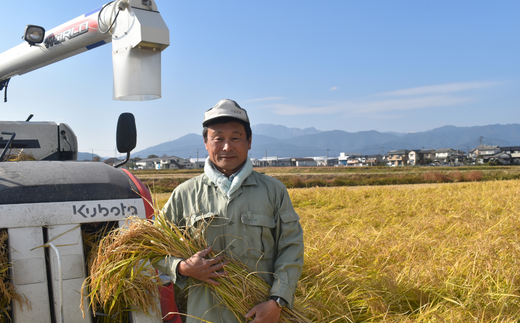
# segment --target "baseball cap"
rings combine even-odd
[[[205,112],[204,116],[203,127],[210,121],[218,118],[225,117],[229,117],[238,119],[245,122],[249,123],[249,119],[246,110],[240,107],[235,101],[228,99],[221,100],[214,106],[212,108]]]

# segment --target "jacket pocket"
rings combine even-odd
[[[280,217],[282,221],[282,222],[287,223],[297,221],[301,220],[300,219],[299,215],[295,212],[286,212],[281,214],[280,213]]]
[[[247,239],[247,244],[245,248],[243,256],[252,259],[271,259],[276,255],[275,240],[271,229],[274,229],[276,225],[274,218],[268,215],[249,212],[241,215],[241,220],[244,225],[244,228]]]
[[[187,226],[188,231],[193,238],[199,238],[201,234],[207,240],[207,229],[214,218],[219,216],[218,214],[212,213],[204,213],[202,214],[193,214],[189,216],[186,220]]]

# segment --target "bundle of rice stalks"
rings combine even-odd
[[[9,313],[11,301],[16,299],[20,304],[20,309],[24,304],[29,307],[28,299],[23,295],[15,293],[14,287],[11,283],[8,276],[9,265],[8,258],[8,250],[7,243],[8,235],[6,230],[0,230],[0,323],[2,323],[10,321]]]
[[[144,289],[146,293],[149,289],[153,294],[158,286],[149,279],[150,275],[155,274],[150,270],[128,272],[119,283],[106,281],[102,289],[95,293],[96,297],[91,298],[91,307],[97,323],[126,322],[129,320],[129,313],[132,308],[140,304],[144,306],[145,302],[155,303],[155,299],[151,299],[145,294],[144,300],[140,292]],[[84,292],[86,287],[91,287],[87,283],[95,273],[105,272],[105,270],[117,270],[117,268],[109,268],[104,264],[100,263],[104,253],[110,252],[117,256],[117,251],[111,250],[106,250],[109,232],[113,229],[113,225],[99,228],[94,225],[90,225],[82,228],[82,236],[88,271],[90,276],[85,281],[82,289]],[[84,317],[85,313],[84,304],[82,301],[81,307]],[[100,279],[105,279],[105,276],[96,276]],[[101,246],[101,241],[105,242]]]
[[[115,230],[105,237],[101,243],[96,263],[91,270],[91,275],[85,282],[90,288],[90,299],[98,301],[108,309],[120,297],[127,298],[131,301],[137,301],[146,296],[152,298],[157,297],[157,279],[152,274],[139,276],[146,279],[139,281],[134,280],[139,273],[149,270],[149,263],[154,263],[167,256],[172,256],[187,259],[197,252],[206,248],[207,244],[204,239],[203,228],[191,236],[185,231],[178,228],[165,218],[163,214],[156,213],[155,225],[146,220],[135,217],[128,218],[125,228]],[[225,270],[230,276],[219,280],[220,286],[206,284],[207,288],[223,301],[222,305],[232,311],[238,321],[245,322],[245,314],[256,305],[268,299],[270,287],[260,276],[241,263],[234,257],[224,255],[223,261],[230,261]],[[280,322],[312,322],[305,317],[306,309],[298,298],[294,303],[294,309],[284,308],[280,318]],[[147,308],[151,303],[136,302],[130,305],[143,309],[146,313]],[[130,296],[125,293],[134,293],[140,296]],[[214,253],[209,257],[216,257]]]
[[[31,154],[33,153],[24,153],[22,148],[21,150],[12,147],[8,154],[3,158],[8,161],[32,161],[37,159]]]

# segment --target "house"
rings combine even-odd
[[[465,153],[463,151],[457,150],[450,148],[442,148],[435,151],[435,156],[433,160],[435,162],[439,164],[440,165],[446,165],[459,166],[463,164],[464,162],[465,157]]]
[[[370,155],[366,156],[366,162],[367,166],[375,166],[381,164],[382,160],[383,157],[379,154],[375,154],[377,155]]]
[[[507,165],[512,163],[512,155],[504,152],[499,152],[499,153],[492,155],[488,155],[484,156],[482,160],[483,162],[498,161],[499,163],[503,165]]]
[[[409,152],[408,157],[408,165],[414,166],[415,165],[421,164],[421,162],[423,159],[424,154],[418,149],[413,149]]]
[[[423,159],[423,163],[430,161],[431,163],[435,157],[435,150],[433,149],[424,149],[419,152],[422,154]]]
[[[181,169],[194,168],[194,165],[190,163],[191,162],[187,159],[182,158],[174,156],[170,156],[168,157],[167,156],[159,158],[159,162],[158,164],[156,162],[156,169]],[[159,164],[159,168],[157,168],[158,165]]]
[[[509,154],[510,158],[510,164],[520,164],[520,146],[514,146],[510,147],[498,147],[500,148],[502,153],[504,153]]]
[[[191,164],[189,160],[174,156],[165,156],[161,157],[151,158],[142,159],[136,162],[136,167],[139,169],[179,169],[194,168],[194,164]]]
[[[317,164],[317,166],[334,166],[338,164],[338,158],[336,157],[329,157],[321,156],[319,157],[313,157]]]
[[[387,152],[388,157],[387,161],[390,166],[404,166],[408,164],[408,155],[410,151],[411,150],[402,149],[400,150],[396,150]]]
[[[317,166],[317,162],[312,158],[292,158],[291,161],[291,165],[294,166],[299,167],[306,166],[308,167]]]
[[[289,157],[283,157],[281,158],[277,156],[273,157],[265,157],[256,161],[258,167],[284,167],[291,166],[292,164],[292,159]]]
[[[497,146],[479,145],[479,146],[469,151],[468,157],[472,158],[477,159],[479,163],[484,163],[484,162],[489,160],[489,157],[498,153],[502,150]]]
[[[155,169],[155,162],[160,159],[158,158],[143,158],[145,159],[141,159],[135,163],[138,170],[139,169]]]
[[[350,156],[347,160],[347,166],[363,166],[363,164],[366,160],[360,155],[352,155],[354,156]]]
[[[349,153],[341,152],[339,157],[338,158],[338,163],[336,163],[340,166],[347,166],[349,158],[353,156],[361,156],[361,153]]]
[[[199,169],[204,168],[205,163],[205,159],[203,158],[190,158],[189,161],[192,166],[193,164],[193,167],[185,167],[188,168]]]

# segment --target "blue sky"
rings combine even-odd
[[[34,121],[53,121],[67,123],[74,129],[82,152],[93,152],[105,157],[113,156],[115,151],[115,126],[120,112],[131,112],[135,115],[138,129],[138,143],[136,151],[192,133],[201,133],[202,114],[222,98],[234,99],[247,110],[253,124],[269,123],[299,128],[315,127],[320,130],[418,132],[447,125],[464,126],[519,123],[520,117],[520,0],[491,1],[381,1],[290,1],[208,1],[156,0],[157,6],[170,31],[170,46],[162,54],[162,98],[154,101],[124,102],[112,100],[111,43],[107,45],[12,79],[9,85],[8,102],[0,104],[1,120],[25,120],[32,112]],[[41,25],[48,30],[101,6],[105,2],[57,0],[53,2],[19,0],[4,3],[0,12],[0,53],[19,44],[26,23]]]

